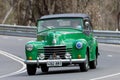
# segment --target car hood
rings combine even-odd
[[[42,32],[37,35],[37,40],[39,41],[43,41],[47,44],[45,45],[62,45],[69,42],[66,41],[72,42],[73,40],[80,39],[82,37],[83,33],[81,30],[75,29],[49,29],[51,30],[46,30]]]

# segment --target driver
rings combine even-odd
[[[80,22],[76,21],[75,21],[71,23],[73,24],[72,25],[74,28],[82,30],[82,25],[81,27]]]

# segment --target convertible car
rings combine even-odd
[[[93,37],[93,33],[91,20],[89,16],[86,14],[76,14],[71,13],[67,14],[60,14],[46,15],[37,20],[37,37],[36,41],[30,41],[26,43],[25,48],[26,58],[25,62],[27,66],[27,69],[28,75],[35,75],[36,71],[37,68],[41,68],[41,71],[44,72],[48,72],[50,67],[56,67],[71,66],[69,65],[75,66],[79,66],[81,71],[84,72],[89,70],[87,69],[95,69],[97,65],[98,51],[98,45],[97,40]]]

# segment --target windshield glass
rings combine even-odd
[[[82,23],[82,19],[81,18],[77,19],[79,18],[75,18],[69,19],[70,18],[66,19],[67,18],[63,19],[54,19],[40,20],[38,22],[38,32],[40,32],[47,29],[58,28],[74,28],[82,30],[83,26],[82,28],[83,24]]]

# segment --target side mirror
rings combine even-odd
[[[87,20],[85,23],[85,26],[90,26],[90,24]]]

